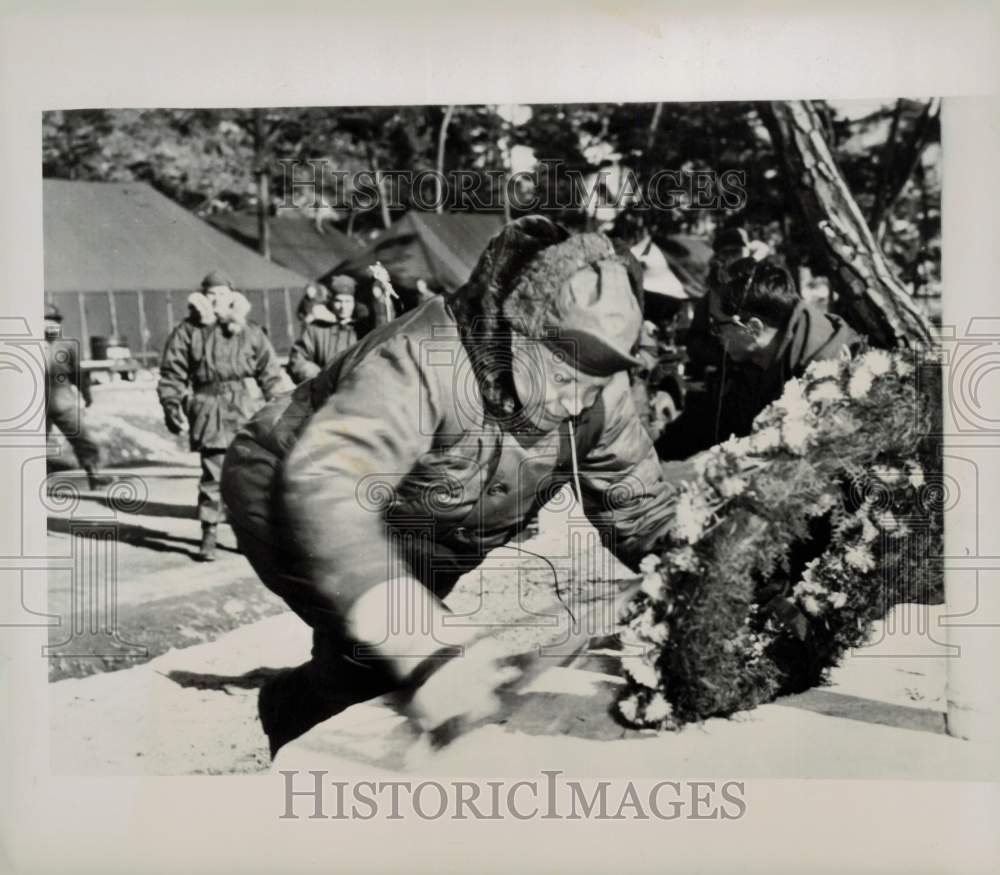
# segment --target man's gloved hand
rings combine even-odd
[[[375,645],[406,689],[405,708],[407,714],[428,734],[440,729],[448,731],[489,718],[499,707],[498,688],[517,679],[523,673],[517,666],[501,663],[505,654],[499,644],[491,637],[478,637],[475,628],[450,625],[445,622],[449,612],[440,600],[426,592],[420,582],[412,578],[399,578],[372,586],[357,600],[348,612],[347,623],[350,636],[362,642],[382,642]],[[400,604],[400,594],[408,588],[413,588],[413,598],[402,598],[402,605],[430,611],[432,632],[425,630],[423,615],[418,622],[407,622],[407,616],[400,617],[398,629],[389,632],[387,605]]]
[[[497,692],[499,688],[516,680],[522,673],[518,666],[502,664],[504,653],[496,641],[485,637],[468,646],[462,654],[448,659],[415,690],[408,708],[411,717],[427,732],[434,732],[450,721],[455,725],[476,723],[497,713],[501,704]]]
[[[164,420],[167,428],[173,435],[179,435],[185,431],[187,424],[186,419],[179,405],[173,404],[164,407]]]

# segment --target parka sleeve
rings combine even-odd
[[[268,337],[262,330],[258,330],[257,347],[254,369],[254,377],[266,399],[270,400],[282,392],[286,379],[281,368],[276,352]]]
[[[580,482],[585,513],[598,528],[611,534],[610,550],[621,560],[634,568],[646,553],[651,552],[666,535],[672,519],[672,497],[675,491],[665,478],[651,439],[639,419],[626,376],[622,372],[604,394],[604,426],[596,443],[580,461]]]
[[[173,329],[166,342],[160,364],[160,371],[157,391],[160,402],[164,410],[172,406],[181,406],[185,397],[189,390],[190,379],[188,350],[189,334],[185,323],[181,323]]]
[[[283,502],[288,534],[296,543],[296,552],[306,555],[309,582],[320,605],[343,615],[360,596],[371,587],[410,573],[388,534],[384,515],[389,498],[420,457],[430,449],[442,412],[436,370],[420,367],[418,342],[399,335],[371,353],[350,374],[343,377],[336,390],[313,415],[287,459],[283,471]]]
[[[321,369],[315,358],[316,345],[314,332],[310,327],[306,327],[301,336],[295,342],[290,352],[287,370],[293,381],[297,384],[301,383],[317,375]]]

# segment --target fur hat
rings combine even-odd
[[[544,249],[534,257],[521,274],[503,305],[503,310],[514,330],[525,336],[559,348],[579,370],[599,377],[642,364],[634,355],[642,327],[642,314],[625,264],[618,256],[611,241],[602,234],[586,233],[572,236],[563,242]]]
[[[335,275],[330,282],[330,288],[331,294],[335,296],[340,295],[355,296],[356,290],[356,281],[351,277],[347,275]]]
[[[203,279],[201,283],[201,289],[203,292],[214,288],[226,288],[233,289],[233,283],[230,277],[223,271],[216,269],[209,272]]]

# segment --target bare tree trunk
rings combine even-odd
[[[448,105],[445,109],[439,131],[437,155],[436,178],[437,195],[436,200],[436,213],[443,213],[444,209],[443,175],[444,171],[445,149],[448,128],[455,108],[454,105]]]
[[[266,139],[263,110],[255,108],[253,115],[254,171],[256,177],[257,191],[258,248],[261,255],[270,260],[270,233],[268,218],[270,205],[269,200],[269,176],[266,158]]]
[[[879,346],[933,344],[933,334],[930,324],[897,278],[876,242],[833,157],[823,132],[822,122],[814,108],[805,101],[761,103],[758,108],[784,167],[787,183],[792,186],[809,226],[826,253],[831,269],[831,282],[838,293],[840,309],[853,325],[867,334],[872,343]]]
[[[650,161],[650,154],[654,145],[657,131],[661,119],[663,106],[662,102],[656,102],[653,113],[647,132],[645,155],[647,161]]]

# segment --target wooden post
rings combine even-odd
[[[286,327],[289,343],[294,343],[295,337],[293,324],[294,320],[290,294],[288,287],[283,287],[283,299],[286,316]]]
[[[91,354],[89,334],[89,328],[87,318],[85,300],[85,292],[76,292],[79,310],[81,330],[82,337],[80,339],[83,350],[82,358],[91,358]]]
[[[109,307],[111,324],[111,335],[118,335],[118,323],[116,305],[113,291],[108,290],[107,295],[109,303]]]
[[[266,139],[263,110],[254,108],[253,113],[254,170],[257,183],[257,198],[258,244],[260,254],[270,261],[270,233],[268,217],[269,213],[269,175],[267,162]]]
[[[270,289],[264,287],[262,296],[263,298],[264,322],[267,327],[267,333],[269,337],[273,337],[273,326],[271,325],[270,296]]]
[[[141,358],[144,364],[146,364],[148,330],[144,302],[143,292],[140,288],[137,292],[137,300],[139,315],[140,342]]]
[[[448,128],[455,108],[454,105],[448,105],[445,109],[439,131],[437,157],[437,168],[436,185],[437,189],[436,212],[440,214],[444,212],[444,191],[443,187],[444,183],[443,176],[444,168],[445,148]]]

